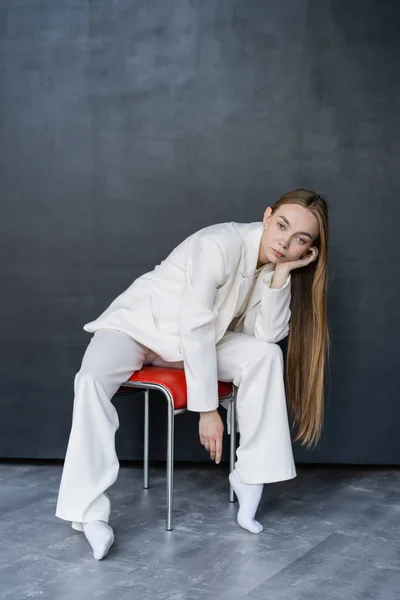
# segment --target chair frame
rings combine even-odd
[[[188,412],[187,408],[175,409],[174,404],[173,397],[169,390],[161,384],[135,381],[127,381],[120,387],[125,388],[135,388],[144,391],[145,398],[144,405],[144,478],[143,485],[144,489],[149,489],[149,409],[150,391],[155,390],[162,393],[167,402],[168,410],[167,441],[167,459],[166,498],[167,509],[166,524],[166,530],[171,531],[173,527],[174,472],[174,438],[175,416]],[[229,413],[230,417],[230,473],[234,468],[236,449],[236,389],[234,385],[232,394],[220,398],[219,400],[229,400],[231,404]],[[234,491],[230,484],[229,497],[229,501],[234,503],[235,499]]]

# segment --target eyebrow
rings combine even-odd
[[[310,233],[306,232],[296,232],[298,233],[305,236],[310,237],[308,238],[312,239],[312,235]],[[285,221],[288,226],[290,227],[290,224],[288,220],[285,216],[281,215],[279,215],[279,219],[280,218]]]

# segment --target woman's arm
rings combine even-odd
[[[306,266],[318,258],[318,250],[313,246],[304,256],[295,261],[281,263],[276,266],[275,270],[264,276],[261,297],[259,302],[247,311],[243,320],[242,329],[243,333],[247,333],[256,337],[256,338],[267,342],[276,343],[280,341],[288,335],[289,331],[291,292],[290,281],[291,283],[291,271]]]
[[[180,335],[187,389],[187,410],[200,412],[199,431],[200,442],[210,454],[210,458],[218,464],[221,459],[224,426],[217,410],[219,404],[217,366],[215,324],[216,313],[213,309],[216,290],[223,283],[225,271],[224,257],[221,249],[216,240],[208,237],[201,237],[194,241],[193,253],[188,258],[185,285],[181,300]]]
[[[206,412],[215,410],[219,405],[216,348],[215,321],[217,314],[213,309],[214,301],[217,288],[223,283],[225,269],[223,252],[215,239],[208,236],[201,236],[194,240],[194,246],[187,261],[186,278],[181,301],[180,326],[180,337],[187,387],[187,404],[188,410],[199,412]]]
[[[259,301],[248,309],[244,316],[238,324],[238,329],[243,333],[255,336],[257,339],[272,343],[277,343],[288,335],[289,329],[291,292],[290,281],[291,283],[290,273],[285,270],[275,270],[264,275],[261,281],[257,286],[257,292],[260,296]]]

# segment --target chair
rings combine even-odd
[[[124,392],[129,388],[144,389],[145,399],[144,424],[144,489],[148,489],[149,473],[149,400],[150,390],[157,390],[162,392],[167,401],[168,407],[167,454],[167,508],[166,529],[169,531],[173,529],[173,501],[174,453],[174,426],[175,416],[187,412],[187,392],[185,376],[182,369],[169,368],[165,367],[145,366],[131,376],[129,380],[122,385],[119,391]],[[231,437],[230,442],[230,472],[234,467],[236,447],[235,389],[232,383],[218,382],[219,400],[228,400],[231,404],[228,412]],[[231,503],[235,501],[233,489],[230,485],[229,499]]]

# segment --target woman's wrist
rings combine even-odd
[[[218,410],[216,409],[211,410],[213,411],[200,412],[200,417],[209,416],[211,416],[218,412]]]
[[[291,270],[290,263],[291,262],[284,262],[286,263],[281,263],[277,264],[275,268],[275,272],[286,274],[287,276],[289,275]]]
[[[291,270],[287,264],[283,263],[277,265],[275,269],[271,284],[271,289],[278,289],[282,288],[285,284],[289,275]]]

